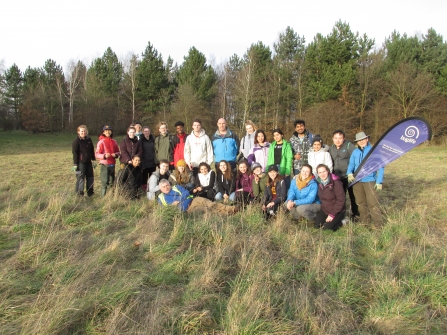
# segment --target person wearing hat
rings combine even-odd
[[[195,179],[193,175],[192,171],[190,171],[185,161],[186,160],[181,159],[177,161],[176,167],[172,174],[170,176],[170,180],[173,184],[174,185],[179,185],[191,192],[195,185]]]
[[[103,133],[99,136],[99,140],[95,154],[96,158],[99,159],[99,164],[101,165],[100,172],[100,178],[102,187],[101,190],[101,197],[105,196],[107,189],[112,187],[115,181],[115,168],[116,160],[120,155],[119,149],[117,143],[113,138],[113,131],[111,125],[105,125],[103,128]]]
[[[352,186],[360,215],[360,219],[365,222],[372,221],[377,226],[381,226],[383,223],[378,196],[376,190],[378,191],[382,190],[382,185],[384,173],[384,168],[380,168],[380,169],[363,178],[358,182]],[[351,183],[355,180],[354,173],[361,164],[363,160],[372,148],[369,142],[369,137],[363,132],[356,133],[355,141],[358,146],[351,155],[347,171],[348,178],[348,182]]]
[[[315,135],[312,140],[312,147],[309,151],[308,156],[308,164],[312,166],[312,171],[315,177],[317,177],[317,173],[316,169],[319,164],[323,164],[327,166],[332,173],[333,162],[332,164],[332,159],[328,151],[329,147],[323,144],[323,141],[320,135]]]
[[[284,203],[287,197],[287,187],[283,177],[279,175],[279,170],[277,165],[273,164],[268,167],[268,177],[264,193],[264,200],[263,204],[262,209],[266,216],[267,219],[275,215],[280,206]]]
[[[279,174],[284,177],[287,187],[289,187],[290,183],[290,177],[292,166],[292,161],[293,157],[292,150],[290,143],[283,139],[284,135],[281,129],[275,129],[271,132],[273,133],[274,141],[271,145],[269,149],[268,155],[267,166],[270,166],[274,164],[278,166]]]
[[[268,177],[266,173],[263,172],[262,166],[260,163],[254,162],[251,167],[253,175],[252,186],[253,194],[256,200],[257,199],[262,199],[263,197]]]

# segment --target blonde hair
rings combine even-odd
[[[253,127],[254,131],[257,131],[258,128],[257,127],[251,120],[247,120],[245,123],[245,126],[251,125]]]
[[[79,130],[83,128],[84,128],[88,134],[88,129],[86,125],[81,125],[77,127],[77,132],[81,131]]]

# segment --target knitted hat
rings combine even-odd
[[[320,135],[315,135],[313,138],[312,142],[312,146],[315,142],[319,142],[321,145],[322,147],[323,145],[323,141]]]
[[[261,168],[262,170],[262,167],[260,163],[254,162],[251,167],[252,172],[253,171],[257,168]]]
[[[177,161],[176,167],[177,167],[181,166],[186,167],[187,165],[185,161],[186,160],[180,159],[182,160]]]

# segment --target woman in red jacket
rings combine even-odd
[[[101,196],[105,196],[107,189],[108,188],[112,187],[115,181],[115,167],[116,159],[120,155],[118,146],[116,142],[113,138],[112,127],[106,124],[103,128],[103,134],[100,135],[99,140],[95,154],[96,158],[100,160],[99,162],[101,166],[100,171],[100,178],[102,186],[101,191]]]
[[[323,164],[319,164],[316,169],[318,176],[317,180],[318,184],[318,194],[321,204],[321,208],[315,219],[315,227],[317,228],[330,229],[335,231],[343,225],[342,221],[345,216],[345,202],[346,198],[342,182],[341,182],[336,175],[330,173],[329,167]]]

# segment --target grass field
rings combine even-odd
[[[0,133],[0,334],[447,334],[447,151],[445,146],[421,146],[386,167],[381,201],[387,224],[380,230],[357,224],[349,224],[335,233],[317,230],[304,223],[295,223],[283,213],[267,223],[258,209],[250,207],[230,218],[208,215],[186,216],[172,210],[160,208],[144,199],[130,203],[111,193],[106,197],[79,198],[74,195],[75,176],[71,172],[71,142],[75,136],[19,133]],[[99,184],[98,168],[95,177]]]

